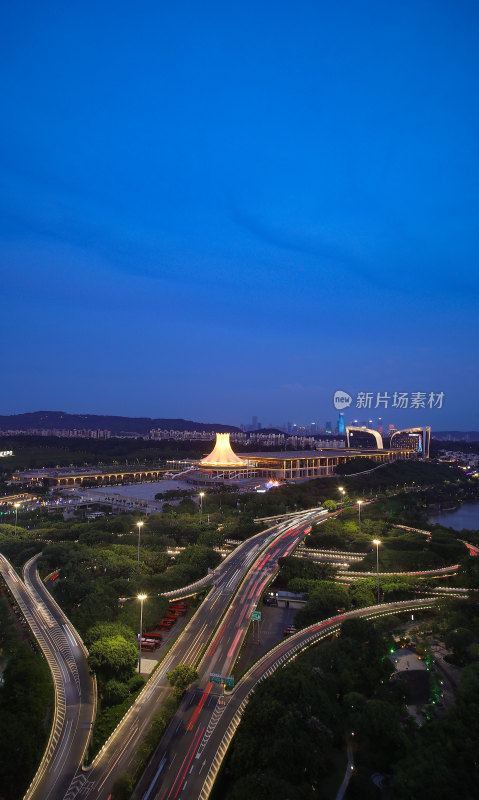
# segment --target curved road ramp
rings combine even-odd
[[[40,646],[51,670],[55,693],[55,712],[49,739],[42,761],[23,800],[58,800],[75,794],[76,775],[81,773],[81,768],[88,744],[96,710],[96,686],[86,660],[88,653],[79,635],[42,583],[37,570],[38,554],[25,565],[23,582],[5,557],[0,554],[0,572]]]

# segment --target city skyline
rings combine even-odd
[[[428,422],[419,423],[417,414],[408,425],[402,418],[398,424],[389,417],[373,416],[355,413],[359,409],[352,409],[350,414],[345,415],[343,411],[337,416],[332,415],[326,420],[318,418],[308,421],[294,418],[286,421],[264,421],[254,414],[248,422],[242,421],[238,423],[230,420],[220,422],[195,419],[146,417],[134,417],[110,415],[71,414],[63,411],[41,411],[5,416],[0,415],[0,433],[39,431],[45,436],[48,430],[52,430],[52,435],[63,435],[68,432],[80,435],[86,432],[95,433],[99,439],[105,434],[116,436],[124,422],[125,432],[137,431],[141,435],[158,430],[175,430],[176,423],[182,423],[181,431],[204,431],[201,426],[206,426],[213,433],[217,424],[218,428],[236,428],[248,432],[259,432],[271,429],[279,430],[287,434],[311,435],[334,434],[345,435],[345,426],[357,426],[376,430],[386,437],[392,431],[405,429],[411,427],[430,427]],[[438,433],[450,430],[460,433],[461,429],[457,427],[451,428],[435,428]],[[466,435],[472,430],[462,429]],[[138,427],[134,427],[135,421],[139,422]]]

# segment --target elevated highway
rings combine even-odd
[[[207,800],[229,745],[253,690],[257,684],[306,648],[337,631],[345,619],[357,617],[370,618],[407,611],[422,610],[434,607],[434,600],[429,598],[381,605],[345,613],[320,622],[301,631],[282,642],[253,665],[231,693],[224,697],[220,688],[208,681],[207,670],[203,669],[201,678],[197,685],[189,691],[180,709],[168,729],[154,757],[132,796],[132,800]],[[224,649],[221,658],[217,659],[217,664],[231,670],[234,653],[229,661],[227,651],[224,665]],[[227,645],[235,635],[235,625],[232,629]]]
[[[55,696],[55,712],[48,744],[39,767],[23,800],[55,800],[66,795],[85,755],[96,710],[96,688],[86,660],[87,652],[78,634],[41,582],[36,566],[38,555],[31,559],[24,567],[24,582],[19,576],[5,557],[0,554],[0,571],[45,656],[53,677]]]
[[[229,670],[238,653],[249,623],[249,611],[258,601],[264,587],[273,574],[278,558],[290,552],[302,538],[319,510],[310,512],[302,512],[294,519],[272,527],[247,540],[228,556],[215,573],[198,582],[205,586],[213,584],[212,589],[121,722],[94,760],[88,775],[78,774],[78,790],[82,799],[88,797],[97,800],[107,800],[116,779],[124,770],[133,772],[138,748],[150,726],[153,718],[171,692],[165,674],[177,664],[186,664],[196,668],[201,661],[200,672],[207,684],[210,670]],[[180,597],[192,592],[193,586],[169,594]]]
[[[166,789],[165,797],[177,797],[185,791],[189,782],[183,762],[190,761],[188,754],[192,738],[197,741],[197,752],[202,753],[210,734],[203,720],[209,718],[216,707],[223,690],[210,681],[211,674],[230,676],[251,620],[251,616],[266,586],[277,571],[278,559],[289,554],[310,528],[310,521],[296,520],[295,524],[283,525],[281,531],[255,559],[253,565],[241,582],[241,586],[229,605],[228,610],[210,642],[197,668],[200,676],[198,683],[183,703],[172,722],[166,737],[171,736],[175,756],[174,767],[172,761],[165,765],[163,781]],[[155,774],[165,754],[163,741],[133,797],[143,797],[142,792],[146,793],[151,770]],[[188,775],[192,765],[188,763]],[[221,706],[217,710],[221,716]]]

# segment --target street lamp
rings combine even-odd
[[[203,498],[205,495],[204,491],[199,493],[200,503],[200,526],[202,522],[202,514]]]
[[[378,550],[379,546],[381,543],[381,541],[377,539],[374,539],[373,542],[376,546],[377,552],[377,602],[379,605],[380,599],[380,592],[379,571],[379,559]]]
[[[141,528],[144,524],[144,521],[140,521],[136,523],[138,527],[138,538],[137,559],[137,567],[139,571],[139,567],[140,561],[139,563],[140,553],[140,544]]]
[[[16,536],[17,526],[18,508],[20,507],[20,503],[16,502],[18,503],[14,503],[15,515],[15,524],[14,533]]]
[[[361,506],[364,502],[363,500],[359,500],[357,501],[358,509],[358,515],[359,529],[359,533],[361,533]]]
[[[344,487],[341,486],[337,488],[340,493],[340,501],[343,505],[344,503],[344,499],[345,491]]]
[[[143,601],[148,597],[144,594],[140,594],[137,596],[140,601],[140,625],[139,648],[139,657],[138,672],[141,673],[141,652],[143,620]]]

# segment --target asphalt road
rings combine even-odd
[[[206,800],[235,729],[247,703],[249,695],[257,684],[304,647],[323,638],[338,629],[345,618],[357,616],[369,617],[432,606],[434,601],[425,599],[388,604],[349,612],[321,622],[288,638],[267,654],[250,669],[231,694],[223,698],[221,688],[208,682],[208,673],[204,669],[198,685],[189,691],[180,709],[168,729],[154,757],[132,796],[134,800]],[[232,623],[225,646],[236,639],[235,627]]]
[[[55,689],[55,713],[50,738],[40,766],[25,796],[25,800],[55,800],[66,795],[85,753],[96,708],[96,690],[86,660],[86,651],[75,630],[43,585],[36,570],[36,563],[38,556],[28,562],[24,569],[24,583],[8,561],[0,554],[0,570],[48,661],[53,677]]]
[[[133,795],[134,800],[156,798],[197,798],[209,767],[206,751],[210,754],[215,752],[210,745],[217,740],[217,729],[223,717],[227,718],[226,709],[234,709],[238,693],[227,699],[223,697],[223,687],[209,680],[212,673],[225,677],[231,675],[251,620],[251,613],[256,607],[266,586],[277,569],[278,559],[289,554],[303,537],[311,522],[297,519],[283,526],[281,532],[254,561],[208,647],[198,667],[199,680],[187,695],[169,727],[161,743]],[[217,588],[212,595],[212,602],[216,604],[221,596],[221,588]]]
[[[95,759],[89,772],[78,774],[77,793],[82,799],[88,797],[97,800],[108,800],[114,781],[125,770],[132,772],[137,750],[156,713],[171,690],[166,679],[166,672],[179,663],[195,667],[201,658],[199,687],[208,683],[209,671],[220,671],[226,675],[238,652],[249,622],[249,612],[256,604],[275,567],[278,557],[290,551],[303,535],[298,526],[312,516],[310,512],[263,531],[240,545],[216,570],[209,580],[214,582],[212,589],[166,656],[161,664],[118,727]],[[234,618],[229,618],[232,597],[243,580],[246,573],[248,577],[232,604]],[[174,595],[179,596],[189,592],[187,587]],[[217,632],[215,628],[228,610]],[[202,703],[207,707],[208,691]],[[181,721],[182,709],[174,725]],[[200,688],[200,694],[203,698],[204,689]],[[320,516],[318,510],[311,513]],[[206,656],[202,655],[206,647]]]
[[[430,599],[422,599],[414,601],[406,601],[356,610],[317,623],[283,641],[261,659],[249,670],[228,699],[226,708],[216,707],[209,721],[205,713],[200,721],[207,733],[199,743],[192,740],[190,755],[186,761],[183,770],[188,780],[181,786],[179,782],[171,793],[158,792],[149,796],[148,800],[166,800],[172,798],[184,800],[207,800],[229,744],[252,691],[259,682],[270,675],[299,651],[338,630],[343,620],[352,617],[362,617],[371,618],[403,611],[431,607],[434,602]],[[136,799],[147,800],[147,794],[132,796]],[[170,752],[166,752],[167,759]]]

